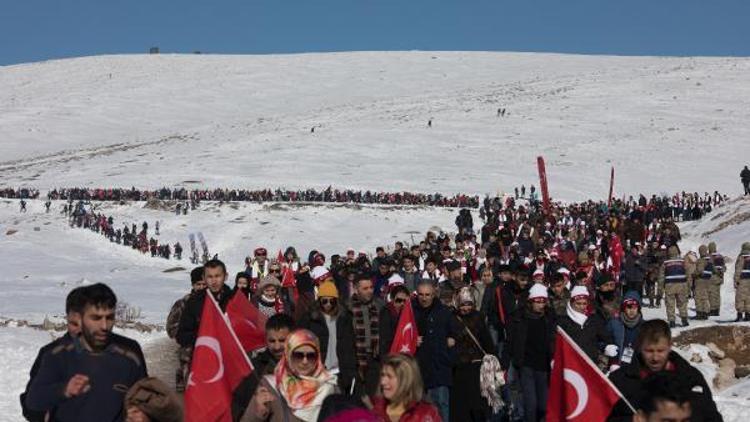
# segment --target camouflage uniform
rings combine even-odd
[[[668,251],[668,257],[662,264],[659,271],[659,283],[663,283],[664,287],[666,307],[666,314],[671,326],[675,326],[675,306],[677,307],[683,326],[688,326],[687,313],[688,287],[688,280],[689,274],[687,273],[685,260],[680,258],[678,249],[672,245]]]
[[[708,245],[708,250],[713,266],[714,272],[709,292],[710,315],[715,316],[719,316],[721,305],[721,287],[724,281],[724,276],[726,267],[725,262],[725,257],[718,253],[717,254],[716,242],[710,242]]]
[[[738,315],[737,320],[741,319],[744,312],[744,321],[750,321],[750,242],[746,242],[742,244],[742,250],[735,263],[734,286],[736,290],[735,297],[735,305]]]
[[[646,280],[646,293],[649,300],[650,307],[660,307],[664,289],[663,281],[659,280],[659,272],[661,265],[665,258],[664,251],[660,250],[658,244],[656,244],[650,249],[648,256],[648,268]]]
[[[184,392],[190,368],[190,362],[192,354],[192,347],[179,347],[178,352],[178,357],[179,365],[176,371],[175,378],[175,387],[177,392]],[[166,327],[167,333],[170,338],[175,339],[179,327],[179,323],[184,309],[188,299],[190,298],[191,294],[188,294],[175,302],[170,310],[167,319]]]
[[[712,262],[707,249],[706,245],[700,245],[699,250],[700,257],[696,263],[696,267],[691,277],[694,288],[694,292],[696,311],[697,315],[696,319],[703,320],[708,319],[710,310],[709,293],[712,283],[714,271]]]

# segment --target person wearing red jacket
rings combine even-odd
[[[415,359],[404,354],[390,355],[383,361],[380,378],[379,394],[373,398],[373,413],[383,422],[442,422],[439,412],[435,406],[425,401],[423,384],[418,365]]]

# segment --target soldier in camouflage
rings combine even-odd
[[[688,326],[687,302],[688,300],[688,279],[690,275],[687,271],[685,260],[679,256],[679,250],[674,246],[670,246],[667,254],[667,258],[662,264],[659,271],[659,283],[663,283],[664,287],[667,319],[668,319],[670,327],[676,327],[675,307],[677,307],[683,328]]]
[[[717,252],[717,247],[715,242],[710,242],[708,245],[708,251],[713,267],[713,277],[709,292],[709,299],[710,307],[709,316],[719,316],[721,305],[721,297],[720,295],[721,287],[724,281],[724,276],[726,267],[724,255],[723,256]]]
[[[744,321],[750,321],[750,242],[746,242],[742,244],[741,252],[735,262],[734,282],[735,292],[735,305],[737,312],[737,316],[736,321],[742,321],[744,312]]]
[[[183,311],[188,300],[192,295],[206,288],[206,283],[203,277],[203,266],[194,268],[191,272],[191,292],[176,301],[171,308],[167,318],[166,329],[169,337],[175,339],[177,332],[179,328],[179,324]],[[177,392],[184,392],[190,367],[190,361],[192,354],[192,347],[179,347],[178,352],[178,356],[179,366],[176,372],[176,379],[175,383]]]
[[[706,245],[700,245],[699,250],[699,257],[697,261],[695,270],[692,274],[692,280],[694,288],[694,292],[696,311],[696,320],[707,320],[709,316],[710,312],[709,292],[713,281],[714,273],[714,268]]]

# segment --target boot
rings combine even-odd
[[[746,312],[744,317],[744,321],[748,322],[749,320],[750,322],[750,312]]]
[[[719,310],[717,309],[713,310],[711,310],[709,315],[712,316],[719,316]]]
[[[670,321],[669,324],[670,328],[676,328],[676,323],[674,321]]]
[[[696,314],[695,320],[702,320],[707,319],[703,317],[705,314],[703,312],[697,311]]]
[[[739,322],[743,320],[743,316],[742,312],[737,312],[737,316],[735,320],[735,322]]]
[[[688,327],[689,325],[688,319],[686,318],[681,318],[682,326],[683,327]]]
[[[656,301],[656,306],[657,308],[661,306],[661,298],[657,298]]]

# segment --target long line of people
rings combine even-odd
[[[149,237],[149,228],[148,223],[144,221],[140,228],[134,223],[130,226],[124,223],[122,228],[115,228],[115,222],[112,216],[107,216],[101,213],[97,213],[92,209],[87,210],[84,202],[80,200],[69,215],[69,226],[78,228],[87,229],[100,234],[111,242],[139,251],[143,254],[149,254],[153,257],[158,257],[169,260],[173,257],[178,260],[182,259],[183,247],[178,241],[173,246],[168,243],[160,243],[158,239],[153,236]],[[159,224],[157,220],[154,234],[159,237]]]
[[[446,195],[438,193],[430,194],[407,192],[376,192],[367,190],[341,189],[328,188],[323,190],[313,189],[297,190],[279,189],[265,189],[255,190],[222,188],[212,189],[189,190],[184,188],[177,189],[163,188],[156,190],[145,190],[133,188],[129,189],[123,188],[56,188],[48,192],[47,198],[55,200],[142,201],[151,199],[189,201],[187,200],[209,201],[306,202],[347,203],[401,205],[422,205],[442,207],[467,207],[476,208],[479,203],[479,196],[466,194]]]

